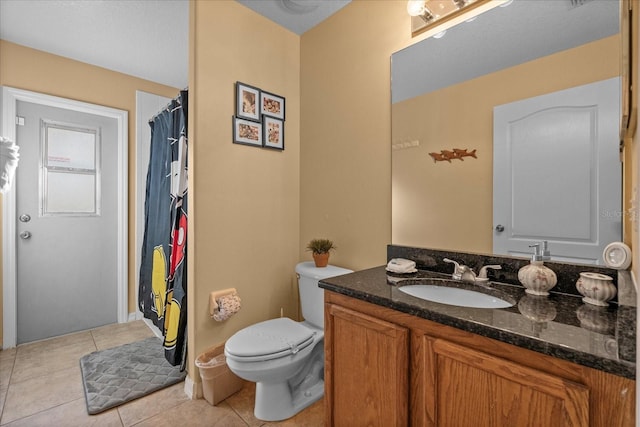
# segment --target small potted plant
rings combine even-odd
[[[316,267],[325,267],[327,266],[330,253],[331,250],[335,250],[336,247],[331,240],[325,239],[312,239],[308,244],[306,248],[307,250],[311,251]]]

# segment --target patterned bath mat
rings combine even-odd
[[[165,358],[161,338],[152,337],[144,340],[105,350],[94,352],[84,356],[80,359],[80,363],[88,413],[92,415],[96,414],[182,381],[186,377],[186,372],[180,372],[180,367],[171,365]]]

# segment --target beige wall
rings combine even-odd
[[[300,188],[299,183],[300,129],[300,37],[234,1],[203,1],[191,3],[189,156],[190,174],[188,272],[189,276],[188,313],[190,368],[195,357],[206,348],[225,340],[239,329],[253,323],[279,316],[282,307],[285,316],[298,318],[297,291],[294,268],[298,261]],[[276,151],[232,143],[232,116],[234,112],[234,85],[237,80],[286,97],[285,151]],[[208,315],[209,292],[235,286],[242,300],[242,310],[224,323],[214,322]],[[196,383],[201,380],[190,374]]]
[[[177,96],[178,89],[101,68],[29,48],[5,41],[0,39],[0,85],[6,86],[102,105],[127,111],[129,115],[129,187],[129,242],[128,246],[129,256],[129,313],[136,312],[135,292],[135,138],[135,118],[136,89],[168,97]],[[2,332],[2,307],[0,303],[0,337]]]
[[[625,167],[625,178],[630,177],[630,183],[626,183],[625,188],[624,199],[633,209],[627,217],[627,231],[625,235],[625,243],[629,244],[633,250],[632,264],[631,268],[633,276],[636,281],[636,291],[637,289],[637,282],[640,278],[640,251],[635,249],[639,247],[640,231],[640,210],[638,206],[638,198],[640,198],[640,188],[638,188],[639,177],[638,164],[640,160],[640,150],[638,146],[637,118],[638,110],[638,90],[633,90],[630,99],[632,121],[634,122],[631,129],[634,133],[626,137],[624,150],[625,160],[630,160],[631,168]],[[631,39],[635,41],[635,47],[625,61],[631,60],[633,72],[629,77],[631,88],[638,88],[640,83],[638,68],[640,68],[640,38],[639,23],[640,19],[638,13],[632,13],[630,29]],[[637,392],[637,407],[640,407],[640,383]],[[640,318],[640,294],[638,294],[638,314]],[[633,4],[637,12],[638,0],[633,0]],[[640,331],[637,330],[637,339],[640,340]]]
[[[419,147],[393,151],[393,197],[392,240],[394,244],[485,253],[493,253],[493,110],[495,106],[610,78],[620,76],[620,36],[613,36],[605,39],[529,62],[394,104],[392,108],[393,143],[419,139]],[[476,151],[478,158],[450,163],[435,163],[428,153],[445,149],[451,151],[454,147]]]
[[[310,257],[304,250],[305,245],[311,238],[324,237],[333,239],[338,248],[329,263],[353,269],[361,269],[386,263],[386,245],[391,242],[390,55],[411,43],[410,24],[405,1],[373,1],[355,0],[326,21],[302,35],[301,40],[301,136],[302,142],[300,168],[301,202],[301,226],[300,257]]]

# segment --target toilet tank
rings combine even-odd
[[[308,322],[323,330],[324,326],[324,290],[318,286],[318,282],[323,279],[353,272],[352,270],[330,265],[320,268],[315,267],[315,262],[304,262],[297,264],[295,270],[298,276],[298,284],[303,318]]]

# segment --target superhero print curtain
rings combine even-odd
[[[163,332],[164,340],[165,358],[174,366],[182,364],[186,343],[186,302],[187,280],[186,262],[188,167],[187,162],[187,91],[181,91],[180,96],[150,121],[151,133],[150,159],[147,176],[145,210],[145,226],[141,258],[138,305],[144,316],[152,321]]]

